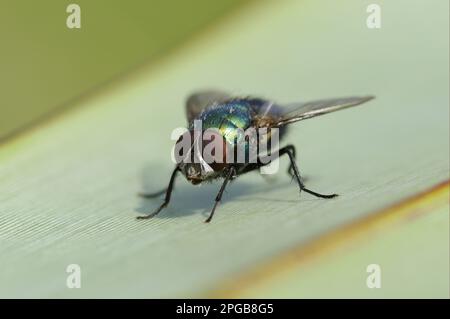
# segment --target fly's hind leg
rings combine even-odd
[[[323,194],[315,192],[305,187],[304,183],[303,182],[298,168],[295,161],[295,147],[292,145],[287,145],[287,146],[280,149],[279,151],[279,155],[278,156],[280,157],[285,154],[289,155],[290,163],[289,169],[288,171],[289,173],[293,172],[293,177],[295,177],[299,186],[300,190],[300,191],[304,191],[308,193],[317,197],[324,198],[332,198],[338,196],[337,194]]]
[[[289,165],[288,170],[287,172],[289,176],[293,179],[295,178],[294,169],[293,171],[293,166],[292,161]],[[296,151],[295,147],[291,144],[289,145],[288,145],[284,148],[289,148],[291,151],[295,162],[296,158]],[[303,178],[302,181],[303,183]]]
[[[324,198],[333,198],[339,195],[337,194],[322,194],[311,190],[305,187],[303,180],[301,176],[298,168],[295,161],[295,147],[292,145],[288,145],[278,150],[278,158],[286,154],[289,156],[290,161],[290,165],[288,171],[289,175],[296,179],[300,189],[300,191],[304,191],[308,193],[317,197]],[[262,160],[260,157],[257,164],[249,165],[248,169],[246,169],[240,174],[245,173],[256,170],[263,166],[267,165],[270,161],[266,159]]]

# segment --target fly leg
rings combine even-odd
[[[236,171],[234,167],[232,165],[229,170],[221,187],[216,197],[214,206],[209,216],[205,221],[205,223],[209,223],[211,220],[213,216],[215,211],[218,204],[221,200],[223,193],[228,183],[233,177],[236,173]]]
[[[290,164],[287,172],[289,176],[293,179],[295,178],[294,169],[293,171],[293,166],[292,161]],[[289,148],[291,151],[295,162],[296,156],[296,151],[295,147],[291,144],[289,145],[288,145],[284,148]]]
[[[143,216],[138,216],[137,219],[147,219],[151,218],[155,216],[164,208],[169,204],[175,180],[177,174],[180,170],[178,166],[177,166],[172,173],[169,184],[167,188],[167,190],[165,190],[166,193],[164,201],[161,205],[156,211],[151,214]],[[157,193],[151,194],[144,194],[144,197],[153,197],[157,196],[162,193],[164,192],[162,191]]]
[[[299,186],[300,191],[304,191],[317,197],[324,198],[332,198],[338,196],[337,194],[321,194],[313,191],[305,187],[301,176],[297,166],[295,162],[295,147],[292,145],[288,145],[278,150],[278,157],[287,154],[290,159],[290,164],[288,172],[295,178]],[[271,162],[265,158],[258,158],[258,163],[248,165],[243,171],[239,172],[239,175],[258,169],[263,166],[267,165]]]
[[[304,191],[308,193],[317,197],[324,198],[332,198],[338,196],[337,194],[323,194],[315,192],[311,190],[310,190],[304,186],[300,173],[297,166],[295,162],[295,149],[293,145],[289,145],[285,147],[284,147],[279,150],[279,154],[278,156],[280,157],[285,154],[289,155],[290,161],[289,173],[292,169],[293,173],[293,174],[296,179],[300,189],[300,191]]]

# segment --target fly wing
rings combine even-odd
[[[231,96],[224,92],[216,90],[209,90],[197,92],[189,96],[186,102],[186,115],[189,124],[207,107],[215,103],[223,102],[231,98]]]
[[[313,101],[302,103],[290,105],[289,107],[292,111],[288,111],[281,116],[277,121],[275,126],[281,126],[289,124],[298,121],[310,118],[354,106],[364,103],[374,98],[374,96],[363,96],[361,97],[347,97]]]

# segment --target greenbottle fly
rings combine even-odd
[[[167,188],[159,192],[139,195],[147,198],[151,198],[166,194],[163,203],[151,214],[137,217],[140,219],[147,219],[156,215],[169,204],[176,177],[180,173],[185,176],[188,181],[195,185],[217,179],[224,179],[215,199],[214,206],[205,222],[210,222],[223,193],[229,182],[246,173],[257,170],[271,162],[267,159],[268,155],[259,151],[260,135],[256,140],[256,156],[253,161],[249,161],[248,151],[249,139],[244,139],[247,154],[244,161],[237,161],[234,153],[231,160],[220,155],[220,160],[216,157],[206,162],[195,146],[197,139],[203,140],[202,136],[195,138],[194,123],[201,123],[203,129],[215,129],[216,134],[223,144],[226,153],[235,148],[239,138],[235,132],[254,128],[257,132],[262,129],[266,129],[266,142],[271,140],[271,130],[278,129],[278,141],[283,138],[289,124],[299,121],[361,104],[373,99],[373,96],[350,97],[337,98],[313,101],[282,106],[269,100],[251,97],[235,97],[223,92],[211,90],[192,94],[186,101],[186,114],[188,122],[188,133],[191,146],[186,157],[192,159],[197,155],[201,161],[178,161],[171,175]],[[290,144],[276,150],[276,157],[288,156],[290,163],[288,172],[296,181],[300,190],[320,198],[333,198],[338,194],[323,194],[310,190],[305,186],[295,161],[296,157],[296,151],[294,145]],[[183,136],[176,142],[180,144]],[[208,141],[204,140],[204,145],[208,145]]]

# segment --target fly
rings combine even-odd
[[[280,141],[286,133],[287,125],[299,121],[361,104],[373,99],[373,96],[349,97],[319,100],[282,106],[272,101],[258,98],[246,97],[234,97],[220,91],[203,91],[191,95],[186,101],[186,114],[188,122],[188,131],[177,142],[176,146],[188,139],[190,146],[189,151],[182,161],[178,161],[173,171],[167,188],[159,192],[140,195],[146,198],[152,198],[165,194],[164,202],[152,214],[136,217],[140,219],[147,219],[155,216],[169,204],[177,175],[181,173],[194,185],[217,179],[224,179],[215,200],[214,206],[205,222],[210,222],[226,188],[229,182],[246,173],[257,170],[269,164],[268,155],[260,153],[260,135],[256,132],[257,147],[256,156],[253,161],[249,161],[249,138],[245,139],[236,132],[253,129],[258,132],[262,129],[267,129],[265,140],[274,143],[271,130],[277,129]],[[290,144],[278,149],[275,153],[277,157],[288,156],[290,163],[288,172],[297,182],[300,192],[304,191],[316,197],[329,199],[337,196],[337,194],[322,194],[311,190],[305,187],[295,161],[296,157],[296,151],[294,145]],[[215,141],[217,137],[224,146],[225,152],[218,157],[216,152],[210,160],[205,160],[201,153],[208,141],[202,136],[195,136],[195,123],[201,123],[202,129],[212,129],[216,131]],[[224,159],[231,151],[244,142],[246,149],[246,156],[244,161],[237,162],[235,153],[231,159]],[[187,158],[192,159],[197,158],[197,161],[186,161]],[[198,147],[198,143],[204,145]]]

